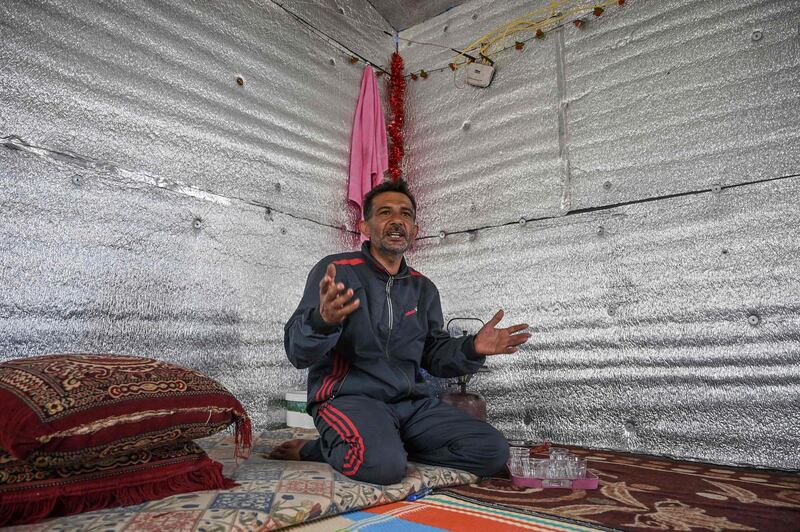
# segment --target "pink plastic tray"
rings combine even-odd
[[[590,471],[587,471],[587,477],[583,479],[545,479],[526,477],[511,476],[514,485],[522,487],[545,488],[555,488],[578,489],[592,490],[598,488],[598,477]]]

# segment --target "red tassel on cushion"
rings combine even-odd
[[[37,489],[34,494],[29,491],[4,494],[0,499],[0,527],[9,525],[34,523],[49,517],[68,515],[118,506],[133,505],[177,494],[203,490],[224,489],[235,487],[237,483],[222,476],[222,465],[205,456],[198,463],[192,464],[187,472],[187,464],[162,465],[158,467],[159,480],[153,480],[149,477],[132,481],[130,477],[109,479],[94,485],[84,483],[72,486],[53,486]]]
[[[241,415],[237,415],[235,422],[235,457],[245,459],[249,457],[252,444],[252,426],[250,418],[245,412]]]

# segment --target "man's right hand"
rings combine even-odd
[[[360,299],[352,299],[354,294],[353,289],[347,289],[343,283],[335,283],[336,270],[334,264],[330,263],[327,268],[325,275],[320,282],[320,303],[319,310],[323,320],[329,325],[334,325],[342,323],[346,317],[356,310],[360,304]]]

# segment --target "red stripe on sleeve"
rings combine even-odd
[[[332,371],[330,375],[326,376],[315,397],[318,402],[326,399],[329,397],[336,382],[340,380],[347,372],[349,365],[342,355],[336,351],[334,354]]]
[[[333,264],[338,265],[348,265],[353,266],[357,265],[364,264],[364,260],[360,258],[355,258],[351,259],[342,259],[334,261],[333,260]]]

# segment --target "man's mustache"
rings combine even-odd
[[[390,233],[399,233],[399,234],[404,237],[408,235],[403,227],[391,227],[386,230],[384,234],[388,235]]]

